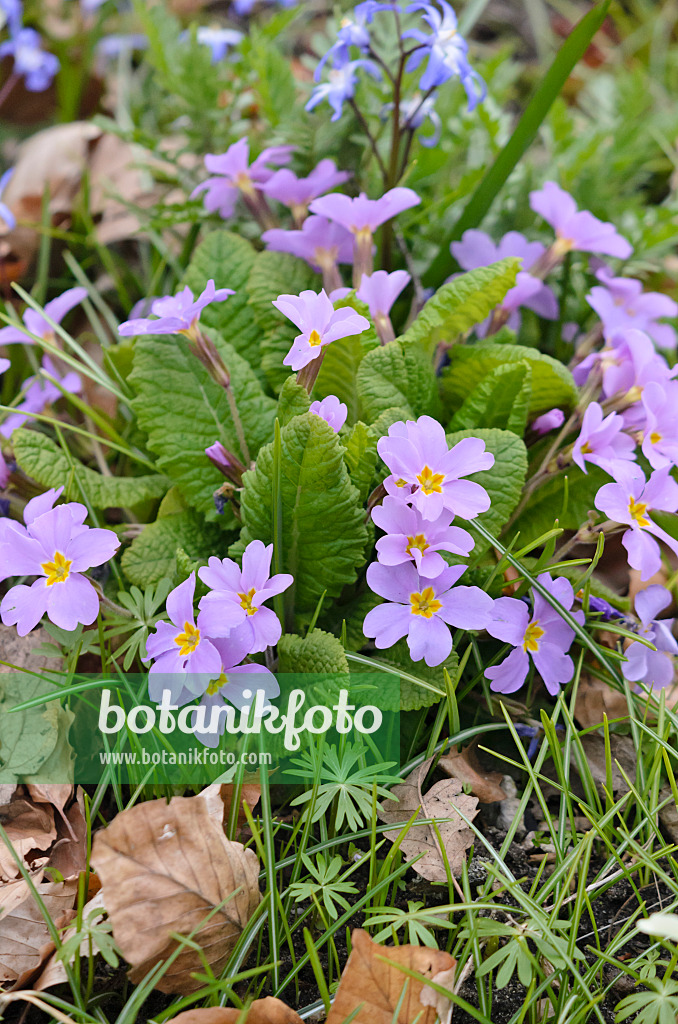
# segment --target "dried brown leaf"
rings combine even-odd
[[[505,800],[507,795],[500,785],[503,777],[500,771],[489,772],[484,770],[478,759],[474,743],[459,751],[455,751],[440,758],[438,765],[445,773],[470,787],[472,793],[482,803],[491,803]]]
[[[353,1024],[411,1024],[416,1018],[417,1024],[434,1024],[437,1012],[433,1006],[423,1004],[421,1000],[424,983],[397,969],[403,967],[430,978],[450,970],[456,962],[447,952],[421,946],[407,945],[388,947],[375,944],[365,931],[355,929],[352,934],[352,950],[339,984],[333,1004],[327,1019],[327,1024],[342,1024],[347,1017],[352,1016]],[[400,1007],[401,995],[406,984],[407,988]]]
[[[604,714],[610,720],[628,716],[628,707],[625,696],[605,682],[595,677],[582,675],[577,692],[574,711],[574,716],[582,728],[587,728],[603,724]]]
[[[429,759],[416,769],[400,784],[393,787],[390,793],[400,802],[385,801],[379,812],[380,819],[388,824],[405,824],[417,810],[417,818],[409,829],[400,846],[406,860],[411,860],[420,854],[425,854],[411,866],[428,881],[447,882],[447,874],[436,834],[432,825],[416,825],[419,818],[439,821],[438,828],[452,874],[460,875],[466,851],[474,841],[474,834],[457,812],[461,811],[470,821],[477,815],[478,798],[462,793],[462,785],[456,778],[435,783],[427,793],[423,794],[421,788],[433,759]],[[395,841],[401,833],[397,831],[384,833],[391,841]]]
[[[109,826],[95,835],[91,861],[103,882],[103,899],[113,925],[113,934],[126,960],[132,965],[131,980],[136,984],[152,967],[168,958],[178,945],[169,933],[192,934],[215,974],[220,974],[243,928],[260,899],[258,884],[259,862],[254,852],[226,839],[221,826],[210,815],[207,800],[199,797],[174,797],[168,805],[163,799],[140,804],[118,814]],[[190,973],[204,970],[203,962],[195,950],[185,947],[155,987],[167,993],[187,993],[197,990],[201,985]]]
[[[28,972],[32,972],[44,962],[54,949],[49,930],[38,904],[29,888],[23,880],[0,887],[0,982],[15,982]],[[77,878],[61,882],[37,882],[36,888],[53,922],[65,923],[72,911],[77,892]],[[16,902],[19,895],[24,897]]]
[[[274,997],[267,997],[255,1000],[250,1006],[244,1019],[249,1024],[301,1024],[301,1019],[295,1011],[282,1001]],[[238,1024],[242,1011],[234,1007],[222,1008],[205,1008],[186,1011],[171,1019],[167,1024]]]
[[[51,848],[57,837],[53,808],[35,804],[15,794],[11,802],[0,810],[0,820],[13,850],[28,865],[31,852],[46,851]],[[11,851],[3,842],[0,846],[0,879],[13,880],[21,874],[16,860]]]
[[[199,796],[207,802],[210,815],[224,827],[228,826],[234,794],[236,788],[234,784],[225,783],[223,784],[215,783],[201,792]],[[236,823],[239,827],[247,821],[246,816],[242,807],[243,801],[252,811],[260,799],[261,791],[260,783],[250,783],[246,782],[240,787],[239,798],[240,805]]]

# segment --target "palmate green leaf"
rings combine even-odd
[[[294,576],[293,592],[285,601],[293,600],[297,614],[312,614],[325,590],[328,600],[337,597],[345,585],[355,581],[357,568],[362,564],[368,535],[358,491],[351,483],[343,458],[344,449],[335,432],[321,417],[308,413],[292,420],[281,430],[281,568]],[[267,544],[275,541],[272,500],[274,475],[273,443],[261,449],[254,469],[245,474],[241,502],[243,528],[241,540],[245,543],[257,538]]]
[[[521,497],[527,471],[528,464],[526,448],[522,440],[513,433],[506,430],[480,428],[471,430],[455,432],[447,435],[448,444],[452,446],[464,438],[472,436],[484,440],[488,451],[494,455],[495,461],[491,469],[478,472],[466,478],[478,483],[487,490],[491,501],[490,509],[477,518],[489,532],[498,532],[507,521]],[[477,540],[474,555],[485,545]]]
[[[61,448],[47,436],[34,430],[19,427],[11,436],[17,463],[26,474],[46,488],[65,486],[64,497],[69,500],[82,501],[84,495],[94,509],[121,508],[132,508],[150,500],[157,500],[166,492],[169,482],[166,476],[152,474],[136,477],[104,476],[98,472],[82,465],[77,458],[67,456]]]
[[[441,286],[426,304],[401,339],[408,343],[416,343],[431,357],[439,342],[453,342],[458,335],[465,333],[484,320],[495,307],[500,304],[506,294],[514,285],[522,261],[515,258],[508,258],[488,266],[468,272]]]
[[[590,510],[595,510],[595,495],[602,485],[609,482],[609,477],[598,467],[589,465],[586,476],[575,465],[566,471],[561,471],[534,492],[525,508],[507,534],[508,539],[520,531],[519,546],[527,544],[552,528],[556,525],[567,530],[577,530],[585,523]]]
[[[478,427],[493,427],[509,430],[521,437],[525,432],[529,408],[531,401],[531,382],[532,372],[529,364],[522,361],[518,363],[506,366],[501,365],[490,371],[466,397],[461,406],[451,419],[448,430],[457,430]]]
[[[578,399],[578,392],[571,373],[562,363],[536,350],[525,346],[487,342],[481,342],[473,345],[454,347],[450,353],[450,364],[443,369],[441,390],[446,412],[450,415],[461,406],[464,401],[486,376],[498,367],[508,367],[525,362],[531,369],[531,399],[527,416],[532,417],[556,407],[569,409],[575,405]]]
[[[138,394],[132,403],[141,427],[148,434],[148,446],[158,457],[157,464],[179,487],[190,505],[211,519],[218,519],[212,494],[224,483],[223,477],[205,456],[205,448],[218,440],[243,461],[226,393],[190,351],[186,339],[169,336],[145,336],[137,339],[133,372],[130,379]],[[231,376],[231,384],[251,458],[255,458],[260,446],[272,437],[277,402],[264,394],[249,364],[214,331],[206,330],[206,334],[213,340]]]
[[[436,417],[440,414],[440,402],[438,394],[438,384],[431,360],[419,346],[401,339],[375,349],[366,355],[359,367],[357,377],[358,393],[366,419],[371,423],[387,410],[397,406],[407,411],[408,418],[416,418],[424,414]]]
[[[229,535],[214,523],[206,523],[203,517],[190,508],[176,513],[159,517],[156,521],[145,526],[141,533],[123,553],[121,563],[123,571],[130,582],[142,588],[158,582],[165,577],[173,577],[177,571],[177,555],[182,552],[192,560],[205,564],[211,555],[226,557]]]
[[[257,255],[248,279],[247,288],[252,311],[261,331],[260,345],[262,369],[271,387],[278,392],[289,375],[289,368],[283,365],[284,360],[299,330],[271,304],[281,294],[298,294],[305,289],[318,290],[318,277],[304,261],[288,254],[265,250]]]
[[[216,230],[209,234],[195,251],[184,277],[183,284],[188,285],[196,296],[203,291],[209,279],[213,279],[217,288],[231,288],[236,292],[224,302],[216,302],[206,307],[201,316],[201,324],[219,331],[225,340],[259,372],[261,360],[260,346],[261,330],[250,305],[247,283],[256,258],[256,252],[248,241],[233,233],[225,230]]]

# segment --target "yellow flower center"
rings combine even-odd
[[[662,439],[662,435],[655,431],[650,434],[650,440],[653,445],[659,443]]]
[[[184,632],[175,636],[174,641],[180,648],[179,652],[181,656],[187,656],[194,653],[200,642],[200,630],[188,622],[184,622]]]
[[[238,188],[245,194],[251,196],[255,194],[255,190],[250,176],[245,172],[239,172],[236,177],[236,183]]]
[[[209,684],[206,691],[206,695],[211,696],[215,695],[220,689],[228,683],[228,677],[223,671],[220,676]]]
[[[308,340],[310,346],[315,347],[321,345],[321,338],[317,330],[313,329],[310,334]]]
[[[647,503],[640,502],[636,502],[633,496],[629,496],[629,512],[631,516],[637,523],[639,527],[644,527],[650,525],[650,520],[646,518]]]
[[[403,478],[399,478],[399,479],[395,481],[395,485],[400,488],[401,488],[407,485],[407,480],[406,482]]]
[[[423,553],[430,546],[427,542],[425,536],[422,532],[413,536],[408,536],[407,539],[408,543],[406,549],[406,554],[412,554],[412,548],[417,548]]]
[[[68,560],[61,552],[56,551],[52,562],[41,563],[41,567],[47,578],[46,585],[51,586],[57,583],[62,583],[66,581],[70,574],[70,568],[72,564],[72,560]]]
[[[593,451],[589,443],[585,442],[582,446],[580,450],[581,454],[589,454]]]
[[[528,651],[535,652],[539,650],[539,639],[544,635],[544,631],[539,625],[537,619],[529,624],[524,634],[523,649],[526,653]]]
[[[426,464],[417,478],[424,493],[428,495],[435,492],[442,493],[442,484],[445,478],[445,474],[435,473]]]
[[[553,251],[555,255],[562,256],[571,251],[575,247],[574,242],[572,239],[560,236],[557,232],[557,239],[553,246]]]
[[[442,606],[442,603],[436,599],[433,587],[429,586],[420,593],[415,592],[410,594],[411,610],[412,615],[420,615],[429,620]]]
[[[256,592],[255,588],[251,588],[247,593],[237,593],[240,600],[241,607],[246,611],[246,614],[252,616],[257,612],[258,608],[252,606],[252,601]]]
[[[359,229],[352,229],[359,243],[368,244],[371,240],[372,236],[372,232],[370,227],[363,227]]]

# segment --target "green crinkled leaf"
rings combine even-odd
[[[358,489],[361,501],[365,501],[369,494],[377,463],[377,438],[363,422],[358,421],[351,429],[345,441],[345,460],[352,482]]]
[[[281,431],[280,495],[282,511],[282,570],[294,575],[294,593],[285,597],[293,601],[297,613],[313,613],[323,592],[331,599],[338,596],[344,585],[354,582],[357,568],[364,560],[364,550],[368,536],[358,490],[352,485],[343,458],[344,449],[335,432],[321,417],[309,413],[292,419]],[[274,540],[273,510],[274,472],[274,445],[270,444],[261,449],[254,469],[245,473],[241,502],[243,529],[241,539],[245,543],[257,538],[268,544]]]
[[[532,494],[529,502],[507,534],[510,539],[520,530],[519,546],[522,547],[556,526],[569,530],[576,530],[586,522],[589,510],[595,510],[595,495],[602,485],[609,482],[609,478],[599,467],[588,466],[588,474],[582,473],[577,467],[573,466],[566,471],[559,473]],[[565,507],[566,489],[567,487],[567,503]]]
[[[314,398],[322,399],[330,395],[334,395],[347,406],[347,421],[349,425],[355,423],[360,415],[360,398],[357,386],[357,377],[359,369],[365,355],[369,350],[361,336],[350,336],[333,342],[325,348],[322,365],[313,390]]]
[[[506,367],[526,362],[531,368],[531,385],[532,393],[528,413],[530,418],[556,407],[568,409],[575,405],[578,399],[578,393],[572,374],[563,364],[537,350],[525,346],[482,342],[468,346],[456,346],[450,352],[450,364],[442,371],[442,395],[445,408],[451,412],[459,408],[465,399],[487,375],[498,367]]]
[[[17,462],[22,471],[46,488],[65,486],[64,497],[69,500],[82,501],[84,494],[94,509],[120,508],[132,508],[144,502],[160,498],[167,491],[168,481],[167,477],[157,474],[135,477],[103,476],[98,472],[82,465],[74,456],[67,456],[61,448],[47,436],[30,429],[18,428],[11,437]]]
[[[281,637],[278,646],[279,663],[278,671],[282,673],[304,673],[349,675],[349,668],[344,649],[338,637],[315,627],[307,636],[303,637],[293,634],[286,634]]]
[[[366,355],[359,367],[357,377],[358,393],[366,419],[372,422],[388,409],[400,407],[406,410],[408,418],[416,418],[424,414],[438,417],[440,412],[440,402],[438,394],[438,384],[430,358],[418,346],[399,340],[375,349]]]
[[[213,380],[206,369],[189,350],[186,339],[169,336],[148,336],[137,339],[133,374],[130,378],[138,394],[133,403],[141,427],[148,434],[148,447],[158,455],[158,465],[179,487],[190,505],[211,519],[217,518],[212,494],[225,482],[221,474],[205,455],[205,448],[218,440],[229,450],[243,459],[225,390]],[[260,446],[272,437],[277,402],[264,394],[249,364],[216,332],[207,330],[206,334],[213,340],[231,376],[231,384],[251,458],[255,458]],[[233,521],[230,516],[223,524],[231,525]]]
[[[531,398],[531,366],[527,363],[521,362],[515,365],[498,366],[487,374],[465,399],[461,407],[453,416],[447,429],[458,430],[480,427],[506,429],[522,437],[525,431]]]
[[[260,345],[261,351],[261,365],[267,379],[277,393],[289,375],[289,368],[282,364],[299,330],[271,304],[281,294],[298,294],[305,289],[318,289],[318,277],[305,262],[289,254],[267,251],[257,254],[247,282],[249,301],[255,319],[261,331]]]
[[[141,533],[124,552],[121,561],[123,571],[130,582],[141,587],[156,583],[164,577],[173,577],[177,571],[177,553],[181,552],[182,565],[190,561],[205,564],[211,555],[225,557],[227,551],[228,535],[216,524],[205,523],[204,518],[189,508],[163,516],[145,527]]]
[[[526,448],[522,440],[510,431],[485,428],[455,432],[446,436],[451,447],[466,437],[476,437],[485,441],[486,449],[495,456],[495,463],[491,469],[478,472],[466,478],[478,483],[486,489],[490,497],[491,503],[489,510],[478,517],[478,521],[483,524],[488,531],[496,535],[507,521],[520,499],[526,476],[528,464]],[[483,541],[476,540],[475,554],[485,545]]]
[[[495,307],[500,304],[506,294],[514,285],[521,261],[515,258],[509,258],[464,274],[441,286],[427,303],[402,337],[407,343],[416,343],[431,357],[439,342],[451,342],[460,334],[467,332],[475,325],[482,322]]]
[[[206,307],[201,316],[201,324],[219,331],[222,337],[259,373],[261,360],[260,345],[261,331],[249,302],[247,283],[256,258],[256,252],[248,241],[229,231],[218,230],[209,234],[195,251],[186,272],[183,283],[191,288],[195,296],[203,291],[209,279],[214,279],[217,288],[228,287],[236,292],[224,302],[216,302]]]
[[[281,425],[285,425],[294,417],[308,412],[311,402],[309,395],[305,388],[297,383],[296,374],[291,374],[284,382],[279,394],[277,415]]]

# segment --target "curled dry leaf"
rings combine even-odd
[[[27,972],[34,972],[53,950],[50,932],[37,902],[26,882],[22,879],[0,889],[0,982],[16,982]],[[52,882],[38,881],[34,884],[53,922],[60,925],[67,923],[72,913],[77,891],[77,878],[62,882]]]
[[[225,828],[228,824],[234,795],[236,787],[231,783],[215,783],[202,791],[198,796],[207,802],[210,815]],[[239,795],[239,808],[236,823],[239,827],[247,821],[242,805],[243,801],[252,811],[261,798],[261,787],[258,783],[244,782],[240,788]]]
[[[200,796],[150,801],[119,813],[107,828],[95,834],[91,860],[103,883],[103,900],[112,924],[114,937],[126,960],[132,965],[131,980],[136,984],[153,967],[168,958],[178,947],[170,933],[191,934],[215,974],[220,974],[246,922],[261,899],[258,886],[259,863],[255,853],[225,838],[221,825],[210,815],[207,801]],[[185,947],[155,986],[165,993],[189,993],[201,986],[190,973],[204,970],[203,962],[195,950]]]
[[[602,724],[604,714],[610,720],[628,717],[628,707],[625,696],[605,682],[595,677],[589,676],[583,674],[580,679],[574,710],[574,717],[582,728],[588,728]]]
[[[423,987],[420,997],[421,1005],[433,1008],[441,1024],[450,1024],[454,1006],[450,999],[429,985]],[[434,975],[431,982],[450,991],[454,989],[456,966],[456,962],[455,965]]]
[[[29,867],[38,851],[43,852],[51,848],[57,837],[53,808],[31,803],[15,794],[10,803],[0,809],[0,821],[15,854]],[[12,851],[3,842],[0,846],[0,880],[12,880],[20,876],[20,870]]]
[[[438,765],[446,774],[469,786],[472,794],[477,797],[480,803],[491,803],[505,800],[507,795],[500,785],[503,776],[501,772],[495,771],[485,771],[479,760],[473,743],[459,751],[454,751],[440,758]]]
[[[421,787],[432,763],[432,757],[416,769],[400,784],[393,787],[390,794],[400,802],[385,801],[378,814],[382,822],[404,825],[417,810],[417,817],[399,847],[407,861],[421,854],[425,854],[411,866],[428,881],[447,882],[447,872],[433,825],[418,825],[417,820],[433,819],[439,822],[438,827],[451,872],[455,875],[460,874],[466,851],[474,841],[474,835],[458,812],[470,820],[476,816],[478,809],[478,798],[463,793],[461,783],[456,778],[435,783],[427,793],[422,793]],[[397,831],[384,833],[391,841],[395,841],[401,833]]]
[[[407,975],[401,968],[416,972],[430,979],[454,968],[456,962],[449,953],[423,946],[405,945],[394,947],[381,946],[371,940],[366,931],[355,929],[352,934],[352,950],[339,984],[333,1004],[327,1019],[327,1024],[342,1024],[347,1017],[352,1017],[353,1024],[411,1024],[416,1020],[418,1024],[434,1024],[437,1009],[420,999],[426,983]],[[404,985],[408,988],[400,1003]]]
[[[249,1024],[301,1024],[301,1019],[295,1011],[279,999],[272,997],[266,997],[252,1002],[244,1019]],[[167,1024],[237,1024],[241,1016],[241,1010],[233,1007],[224,1008],[219,1007],[190,1010],[179,1014]]]

